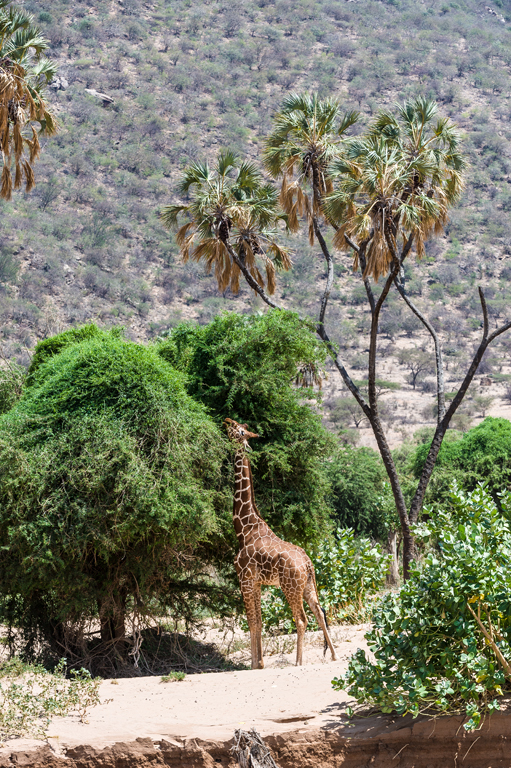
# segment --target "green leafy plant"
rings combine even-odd
[[[347,690],[358,702],[372,705],[384,712],[420,714],[460,713],[466,716],[465,729],[470,730],[479,726],[484,715],[499,709],[498,697],[511,688],[511,557],[511,495],[507,494],[500,499],[503,515],[481,485],[467,496],[455,489],[451,496],[452,511],[440,511],[427,522],[416,527],[417,539],[432,546],[421,567],[414,566],[411,576],[399,593],[385,596],[375,613],[373,628],[366,636],[376,659],[372,663],[361,649],[352,657],[346,675],[333,680],[334,688]]]
[[[386,576],[390,563],[390,556],[382,551],[381,547],[364,537],[357,538],[352,529],[338,529],[334,542],[322,545],[317,555],[311,557],[315,570],[320,604],[325,610],[330,620],[337,622],[356,623],[369,620],[379,592],[384,585]],[[294,625],[291,610],[281,591],[273,586],[263,593],[262,614],[263,625],[266,631],[294,632]],[[306,611],[312,629],[316,626],[315,619],[307,606]]]
[[[40,665],[23,663],[17,656],[0,665],[0,740],[14,737],[29,736],[37,738],[44,738],[52,718],[58,715],[62,716],[74,711],[79,714],[81,722],[85,722],[88,709],[100,703],[99,692],[100,678],[93,678],[86,669],[70,670],[70,678],[65,677],[66,659],[61,659],[54,671],[50,672]]]
[[[164,683],[182,681],[186,678],[186,673],[179,671],[172,671],[167,674],[161,677],[161,682]]]

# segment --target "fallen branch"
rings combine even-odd
[[[256,731],[252,729],[248,732],[240,729],[236,729],[234,735],[234,744],[230,751],[233,756],[236,760],[241,768],[279,768],[272,756],[270,750]]]

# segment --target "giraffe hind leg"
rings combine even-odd
[[[291,588],[287,588],[282,587],[286,599],[292,611],[297,633],[297,643],[296,666],[302,666],[303,660],[303,646],[305,633],[308,622],[303,605],[303,593],[297,589]]]
[[[304,592],[304,598],[312,611],[317,621],[319,626],[323,632],[325,641],[325,653],[328,646],[331,652],[332,660],[335,661],[336,657],[335,651],[328,630],[328,624],[326,618],[326,614],[319,603],[315,588],[311,580],[309,581]]]

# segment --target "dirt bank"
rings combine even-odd
[[[486,722],[480,731],[470,734],[463,732],[461,718],[443,718],[436,721],[425,719],[414,721],[403,719],[394,722],[386,717],[373,717],[349,727],[338,725],[329,729],[301,729],[265,738],[278,763],[284,768],[381,768],[507,768],[511,765],[511,715],[499,713]],[[141,738],[131,743],[121,742],[99,750],[87,745],[80,745],[67,749],[65,754],[58,755],[48,744],[38,749],[0,756],[0,768],[132,768],[145,768],[170,765],[174,768],[214,768],[218,766],[235,768],[228,752],[232,742],[195,739],[154,741],[149,738]]]
[[[88,724],[80,723],[77,716],[53,719],[46,743],[27,740],[12,740],[0,747],[0,768],[145,768],[149,766],[175,766],[181,768],[212,768],[217,765],[233,766],[229,753],[234,730],[255,728],[264,737],[282,768],[318,768],[332,766],[339,768],[471,768],[511,768],[511,713],[494,715],[476,734],[465,734],[460,718],[445,718],[437,720],[378,717],[347,719],[346,708],[351,702],[346,693],[332,690],[331,679],[344,671],[353,650],[366,647],[363,627],[334,629],[338,661],[323,660],[320,637],[311,632],[306,649],[306,664],[299,668],[290,665],[293,655],[292,648],[268,658],[268,668],[258,671],[245,670],[188,676],[183,682],[163,683],[157,677],[144,677],[106,681],[101,684],[101,704],[90,711]]]

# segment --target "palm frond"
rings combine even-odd
[[[225,149],[220,151],[217,161],[217,169],[218,175],[222,177],[227,175],[229,171],[235,168],[239,161],[238,155],[233,151],[229,149]]]
[[[165,228],[170,229],[176,226],[178,222],[178,218],[180,214],[188,210],[188,206],[182,205],[169,205],[164,207],[160,213],[159,217],[162,223]]]
[[[212,178],[212,172],[207,162],[193,162],[184,172],[178,187],[181,193],[186,194],[192,185],[196,185],[207,184]]]
[[[342,135],[353,125],[359,120],[360,115],[360,111],[349,111],[342,117],[338,126],[337,131],[338,135]]]

